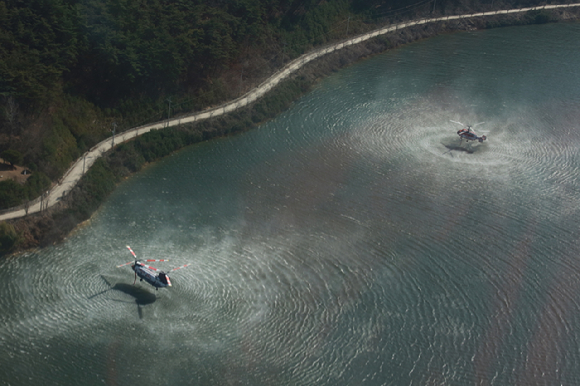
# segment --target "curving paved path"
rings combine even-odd
[[[56,204],[66,192],[71,190],[95,161],[116,144],[124,142],[150,131],[200,121],[225,114],[252,103],[274,88],[276,85],[309,62],[322,56],[349,46],[357,44],[380,35],[414,26],[436,22],[525,12],[535,10],[578,7],[580,3],[573,4],[549,5],[518,9],[494,11],[416,20],[378,29],[343,42],[320,48],[312,52],[305,54],[289,63],[259,86],[241,97],[216,108],[186,116],[137,127],[102,141],[76,161],[59,182],[41,197],[33,201],[29,206],[28,210],[29,214],[38,212]],[[25,216],[28,212],[22,207],[6,210],[0,216],[0,220],[14,219]]]

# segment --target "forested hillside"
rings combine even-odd
[[[416,18],[542,5],[538,0],[477,1],[468,0],[99,0],[1,0],[0,5],[0,156],[6,163],[22,165],[32,172],[25,185],[0,177],[0,209],[17,205],[37,197],[62,176],[72,163],[95,144],[113,134],[138,125],[204,109],[238,97],[257,85],[290,60],[315,47],[361,33],[386,24]],[[105,185],[114,184],[119,176],[139,169],[143,162],[151,161],[187,144],[208,138],[204,133],[175,130],[148,135],[128,146],[122,146],[85,179],[86,186],[71,192],[75,214],[63,221],[71,225],[89,216],[106,193],[94,195]],[[280,110],[305,89],[299,82],[280,87],[286,95],[257,103],[251,115],[231,117],[202,125],[222,125],[211,136],[237,131],[268,117],[268,110]],[[524,22],[547,22],[550,15],[536,14]],[[399,39],[401,42],[438,33],[433,30]],[[380,43],[382,50],[390,46],[389,41]]]
[[[375,22],[431,10],[431,2],[402,0],[383,2],[376,0],[355,1],[349,0],[320,1],[256,0],[217,1],[199,0],[0,0],[0,156],[14,156],[34,173],[25,186],[0,179],[0,209],[34,198],[53,181],[61,177],[73,161],[96,143],[117,131],[177,114],[199,110],[236,97],[247,91],[286,62],[314,46],[371,28]]]

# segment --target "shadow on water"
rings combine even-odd
[[[480,150],[480,146],[476,146],[474,147],[469,143],[465,144],[467,145],[451,144],[442,144],[444,147],[448,149],[447,151],[442,154],[447,154],[447,153],[451,154],[452,157],[453,155],[452,151],[464,152],[469,154],[473,154]]]
[[[116,283],[113,287],[101,274],[101,277],[103,280],[110,288],[93,295],[87,299],[91,299],[103,294],[107,292],[112,290],[121,292],[130,296],[134,298],[135,305],[137,303],[139,318],[142,319],[143,317],[143,312],[142,307],[153,303],[157,300],[156,294],[150,292],[140,287],[134,285],[123,283]],[[113,299],[114,301],[123,302],[127,301]]]

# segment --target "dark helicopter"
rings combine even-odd
[[[137,260],[137,256],[129,246],[127,246],[128,249],[134,257],[134,261],[117,266],[117,268],[122,267],[126,265],[133,264],[131,267],[135,273],[135,278],[134,285],[138,275],[141,281],[145,280],[148,283],[155,287],[157,289],[172,286],[169,276],[164,272],[158,269],[145,264],[142,262]],[[146,262],[165,262],[169,260],[159,259],[157,260],[153,259],[151,260],[143,260]],[[177,271],[176,270],[187,267],[190,264],[186,264],[173,269],[169,272]]]
[[[471,140],[472,141],[476,141],[482,142],[486,140],[487,138],[485,135],[479,136],[473,130],[471,125],[466,125],[460,122],[454,121],[450,121],[452,122],[464,126],[461,130],[457,131],[457,133],[460,137],[461,138],[460,143],[460,145],[464,138],[467,142]],[[476,126],[485,122],[481,122],[473,126]]]

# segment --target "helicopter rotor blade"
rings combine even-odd
[[[170,260],[164,259],[146,259],[148,260],[143,260],[141,261],[150,262],[166,262]],[[137,257],[135,253],[131,248],[131,247],[127,245],[127,248],[131,253],[135,259],[136,261],[137,259]]]
[[[136,260],[137,258],[137,257],[133,250],[132,250],[130,246],[126,245],[128,246],[126,246],[127,248],[131,253],[134,257]]]
[[[169,272],[172,272],[183,268],[187,268],[185,267],[189,266],[189,264],[185,264],[179,267],[175,268],[174,268]]]
[[[160,270],[151,266],[144,264],[139,264],[143,267],[156,271],[160,271]]]
[[[466,125],[460,122],[456,121],[450,120],[451,122],[456,123],[462,126],[466,126]]]
[[[167,284],[170,288],[172,286],[169,276],[166,275],[165,277],[167,282]]]
[[[137,271],[135,271],[135,276],[133,285],[135,285],[136,281],[137,273]]]
[[[116,266],[118,268],[131,264],[135,263],[133,262],[135,261],[130,261],[132,262],[129,262]]]

